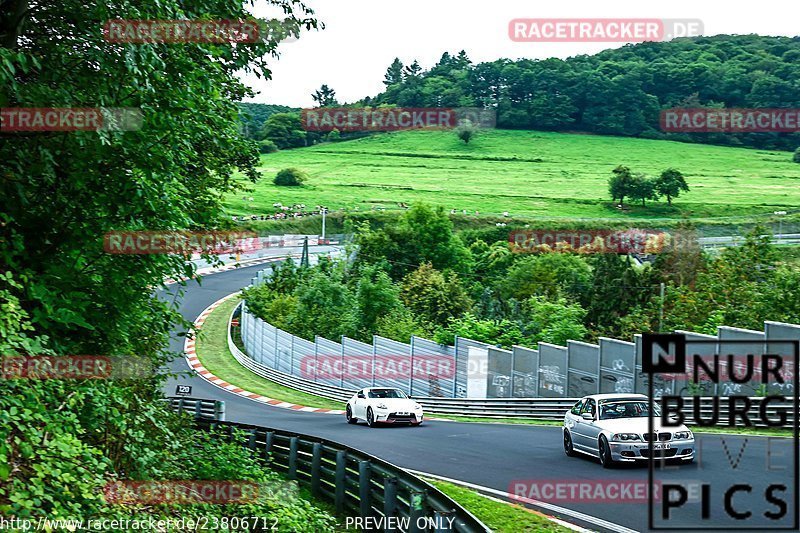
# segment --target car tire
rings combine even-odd
[[[569,457],[574,457],[575,453],[572,442],[571,437],[568,431],[564,431],[563,440],[564,450],[565,454]]]
[[[374,415],[372,410],[370,406],[367,410],[366,419],[367,423],[369,427],[374,427],[375,425]]]
[[[418,422],[409,423],[411,424],[409,425],[416,427],[416,426],[420,426],[422,423],[422,421]]]
[[[358,420],[358,419],[352,416],[352,411],[350,405],[347,405],[346,410],[346,418],[348,423],[351,424],[357,424]]]
[[[604,468],[612,468],[614,464],[611,454],[610,446],[605,436],[601,435],[598,441],[598,447],[600,462]]]

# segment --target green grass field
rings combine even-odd
[[[286,204],[303,203],[310,207],[323,204],[333,210],[342,209],[368,211],[376,207],[397,208],[397,202],[413,203],[422,202],[494,217],[507,210],[512,217],[583,218],[706,218],[763,215],[800,205],[800,165],[792,162],[790,153],[619,137],[525,131],[484,130],[467,146],[451,132],[423,131],[396,132],[346,142],[321,144],[262,156],[261,170],[266,177],[249,192],[229,196],[228,207],[232,213],[271,213],[274,201]],[[653,177],[669,166],[677,168],[685,174],[692,191],[679,198],[671,209],[664,200],[623,212],[612,205],[607,192],[607,182],[613,168],[621,164]],[[311,176],[304,187],[276,187],[271,180],[280,169],[297,166]],[[253,203],[242,199],[245,195],[254,197]]]

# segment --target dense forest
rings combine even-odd
[[[313,341],[315,334],[335,340],[343,335],[370,343],[373,333],[406,343],[413,334],[452,344],[455,335],[507,347],[515,344],[534,347],[540,342],[563,344],[568,340],[596,341],[601,336],[630,339],[638,332],[681,329],[713,334],[720,325],[762,329],[764,319],[800,323],[800,266],[764,239],[763,228],[753,230],[744,245],[712,256],[693,246],[670,248],[641,264],[628,255],[555,253],[528,254],[511,252],[507,239],[499,240],[496,230],[472,230],[456,233],[445,211],[416,204],[403,214],[396,224],[375,228],[364,222],[355,230],[354,262],[322,262],[314,268],[299,268],[289,261],[276,269],[270,281],[244,292],[250,311],[276,326]],[[663,301],[659,290],[663,282],[665,289]]]
[[[259,135],[267,119],[271,116],[277,113],[283,113],[299,111],[299,109],[281,105],[273,105],[258,103],[239,102],[240,114],[240,119],[242,123],[243,135],[248,138],[253,139],[260,138]]]
[[[477,106],[496,109],[498,128],[582,132],[774,149],[793,150],[800,146],[800,133],[758,133],[736,134],[704,133],[663,133],[658,125],[661,110],[677,107],[774,108],[800,108],[800,38],[772,37],[753,35],[720,35],[711,37],[682,38],[667,42],[647,42],[604,51],[595,55],[581,55],[565,59],[506,59],[474,64],[463,50],[456,54],[444,53],[433,68],[424,71],[416,60],[406,66],[397,58],[388,68],[384,77],[385,91],[375,97],[367,97],[353,105],[393,105],[407,107],[454,107]],[[297,139],[292,146],[304,146],[303,139]]]

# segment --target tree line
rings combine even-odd
[[[592,55],[581,55],[563,59],[499,59],[491,62],[473,63],[464,50],[456,54],[445,52],[434,66],[425,70],[416,59],[406,65],[396,57],[384,74],[384,92],[347,104],[357,106],[446,107],[482,107],[496,109],[498,128],[580,132],[794,151],[800,144],[800,133],[666,133],[660,130],[660,110],[677,107],[774,108],[800,108],[800,41],[795,38],[752,35],[720,35],[631,44]],[[282,116],[283,126],[262,132],[261,136],[288,147],[309,145],[326,139],[317,133],[303,131],[296,122]],[[314,95],[317,106],[338,105],[333,89],[324,84]],[[286,136],[283,130],[287,122],[293,122]]]
[[[796,262],[784,261],[759,228],[750,233],[743,245],[712,256],[695,247],[669,247],[648,263],[638,264],[628,256],[605,253],[586,255],[566,253],[523,254],[511,252],[507,238],[496,229],[455,232],[444,210],[415,205],[403,214],[397,224],[375,228],[364,222],[355,227],[353,262],[322,261],[316,268],[299,267],[288,261],[275,269],[271,280],[244,293],[249,307],[256,315],[285,330],[313,341],[316,334],[336,341],[343,335],[370,343],[374,334],[407,343],[412,334],[451,344],[456,335],[506,347],[517,345],[535,347],[540,342],[563,344],[568,340],[596,341],[601,336],[629,339],[641,332],[683,329],[713,334],[719,324],[761,330],[765,319],[800,323],[800,268]],[[685,237],[694,230],[689,226],[678,227]],[[662,282],[665,288],[663,301],[660,292]]]
[[[624,207],[624,201],[626,197],[642,202],[642,207],[646,206],[646,200],[657,200],[662,196],[666,197],[669,206],[673,205],[671,201],[679,196],[681,192],[688,192],[689,188],[684,176],[679,170],[672,168],[666,169],[657,178],[652,178],[640,173],[634,174],[629,167],[621,165],[613,170],[608,184],[610,193],[614,202],[618,199],[620,207]]]

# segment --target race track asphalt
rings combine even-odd
[[[171,379],[165,388],[165,395],[174,395],[176,383],[193,385],[192,397],[225,400],[228,420],[261,425],[330,439],[378,456],[399,466],[467,482],[506,492],[517,482],[526,486],[525,495],[540,500],[549,495],[548,503],[561,507],[544,511],[593,530],[608,531],[648,531],[648,503],[642,498],[649,474],[646,466],[627,466],[606,470],[590,458],[569,458],[563,454],[561,428],[554,427],[439,421],[427,421],[419,427],[368,428],[365,424],[347,425],[343,416],[299,412],[270,406],[240,397],[195,377]],[[705,435],[698,437],[699,456],[695,463],[656,471],[655,478],[666,483],[670,480],[693,483],[688,503],[673,513],[667,523],[661,520],[661,503],[655,501],[656,526],[671,528],[684,527],[698,531],[716,528],[726,531],[747,527],[762,530],[777,526],[792,526],[796,516],[795,454],[792,439]],[[205,277],[200,285],[192,280],[184,297],[176,303],[184,317],[193,320],[211,303],[246,286],[263,264],[219,273]],[[780,483],[787,489],[773,494],[787,503],[786,518],[772,521],[762,515],[779,509],[764,498],[767,485]],[[754,513],[749,519],[734,520],[727,515],[724,504],[724,492],[737,483],[751,486],[752,492],[738,491],[730,498],[735,509]],[[709,486],[709,519],[702,520],[698,496],[702,483]],[[172,362],[172,371],[188,371],[188,366],[182,357]],[[178,353],[183,350],[183,337],[174,336],[171,348]],[[585,521],[573,511],[599,518],[609,523]],[[160,294],[165,298],[173,299],[171,294]]]

